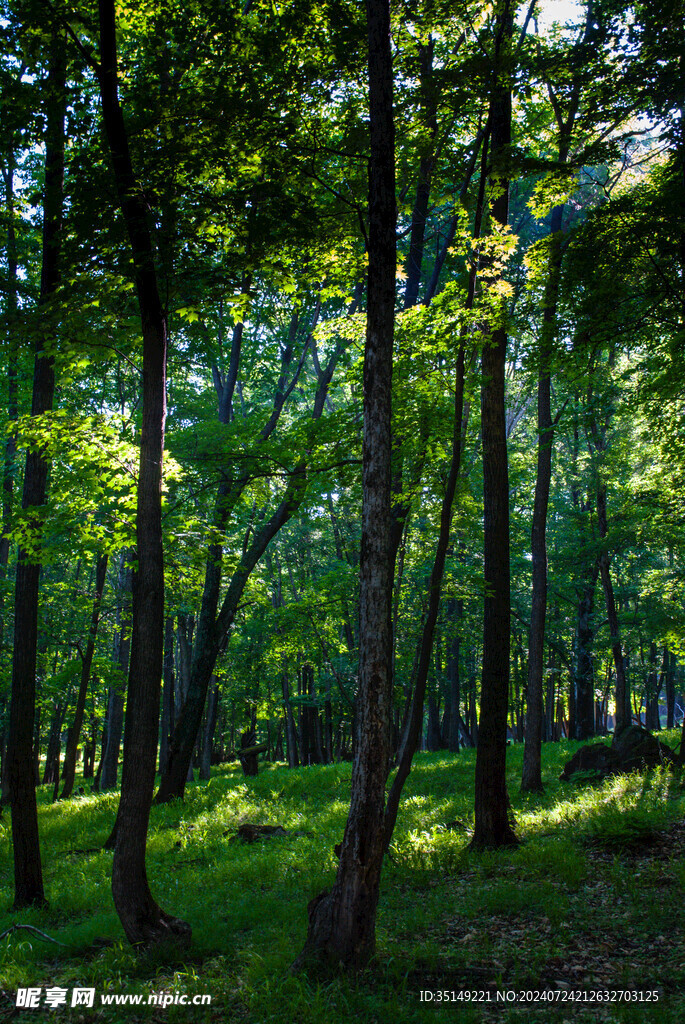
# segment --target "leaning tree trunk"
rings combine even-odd
[[[506,783],[506,739],[509,684],[510,607],[509,496],[505,406],[505,371],[507,336],[505,326],[495,328],[483,347],[481,401],[484,495],[484,620],[481,700],[475,778],[475,824],[472,846],[478,848],[512,845],[516,839],[510,820],[510,808]],[[494,187],[497,193],[492,210],[493,219],[503,228],[507,226],[509,184],[505,168],[511,143],[511,70],[506,59],[511,49],[512,15],[509,0],[504,0],[499,18],[495,69],[497,78],[490,101],[491,144]]]
[[[149,943],[172,937],[190,940],[191,926],[163,912],[152,897],[146,875],[145,850],[155,774],[163,655],[164,610],[164,576],[161,507],[166,394],[167,323],[159,295],[146,202],[133,173],[126,129],[118,96],[115,0],[99,0],[100,46],[100,87],[104,124],[109,145],[119,199],[129,238],[142,325],[143,349],[142,425],[136,513],[137,564],[133,588],[133,617],[121,795],[117,818],[112,883],[113,899],[127,937],[134,944]]]
[[[392,635],[391,618],[392,572],[390,554],[391,467],[391,396],[395,291],[395,201],[393,79],[390,37],[390,8],[388,0],[367,0],[369,59],[370,135],[369,193],[369,258],[367,324],[364,369],[364,430],[362,460],[363,501],[360,576],[359,679],[357,701],[357,728],[350,809],[341,848],[339,866],[334,888],[310,901],[308,931],[298,965],[310,958],[352,969],[364,966],[375,950],[375,925],[384,847],[384,807],[390,748],[390,727],[392,707]]]
[[[96,572],[95,591],[93,601],[93,606],[86,650],[82,655],[82,667],[80,685],[77,697],[74,720],[70,729],[63,770],[64,784],[60,799],[67,799],[71,794],[74,787],[77,749],[82,727],[86,699],[100,616],[100,609],[109,555],[104,554],[98,557]],[[84,762],[84,778],[86,768]]]
[[[33,735],[35,710],[39,581],[40,577],[41,507],[45,504],[47,492],[48,460],[44,450],[34,448],[27,451],[22,508],[32,511],[33,543],[30,551],[22,545],[19,550],[15,587],[15,612],[10,719],[7,755],[7,767],[11,806],[16,908],[45,902],[42,875],[34,778]],[[53,25],[49,73],[47,83],[47,111],[42,264],[40,299],[41,326],[45,331],[53,321],[50,308],[60,281],[59,270],[63,213],[66,93],[66,66],[63,32]],[[37,417],[52,409],[55,387],[54,356],[46,352],[45,339],[40,331],[37,335],[31,415]]]

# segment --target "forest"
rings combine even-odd
[[[0,324],[3,456],[0,543],[0,1019],[34,1020],[49,1009],[65,1020],[296,1022],[479,1020],[682,1021],[685,1007],[680,896],[685,878],[685,505],[685,6],[681,0],[193,0],[135,4],[125,0],[0,0]]]

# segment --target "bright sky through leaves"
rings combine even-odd
[[[562,23],[573,20],[577,20],[581,5],[577,0],[542,0],[537,4],[538,12],[538,18],[540,29],[544,30],[550,27],[554,21]]]

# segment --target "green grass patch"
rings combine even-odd
[[[333,882],[337,861],[332,847],[341,839],[347,813],[351,768],[349,764],[289,770],[282,766],[263,766],[257,778],[247,780],[237,766],[221,766],[209,782],[187,786],[185,801],[152,809],[148,847],[148,872],[151,888],[161,906],[193,924],[193,944],[182,958],[168,950],[138,954],[126,944],[111,900],[111,854],[100,849],[114,822],[118,794],[86,795],[52,806],[49,787],[39,789],[39,817],[48,908],[11,913],[13,873],[8,815],[0,820],[0,933],[15,923],[31,924],[64,945],[57,945],[30,931],[13,931],[0,941],[0,987],[6,992],[0,1007],[18,1021],[42,1019],[46,1010],[13,1010],[16,987],[95,987],[96,1008],[56,1008],[52,1018],[67,1021],[227,1021],[249,1024],[347,1024],[352,1019],[367,1022],[479,1021],[580,1020],[669,1022],[685,1018],[685,943],[678,907],[683,884],[685,794],[680,777],[660,772],[614,778],[597,785],[560,783],[557,776],[578,745],[564,742],[543,747],[545,793],[533,796],[519,793],[522,748],[508,750],[508,782],[521,845],[513,850],[472,854],[474,751],[419,755],[408,781],[391,852],[385,864],[378,920],[376,959],[364,976],[321,980],[288,971],[305,938],[307,901]],[[546,987],[559,991],[633,987],[659,992],[659,1003],[589,1005],[537,1003],[520,1006],[460,1001],[450,1006],[421,998],[421,991],[490,992]],[[102,1007],[101,993],[212,995],[212,1006]],[[241,823],[280,825],[290,834],[249,845],[231,839]]]

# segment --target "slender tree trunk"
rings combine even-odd
[[[612,651],[616,675],[616,720],[614,732],[614,742],[621,732],[631,724],[631,713],[628,692],[626,672],[621,642],[620,630],[610,570],[610,558],[607,550],[603,548],[600,558],[600,574],[604,591],[607,615],[610,633]],[[602,542],[606,540],[608,530],[607,523],[606,484],[600,483],[597,489],[597,507],[599,531]]]
[[[311,957],[351,969],[365,966],[375,949],[375,927],[384,845],[384,804],[390,752],[390,729],[392,705],[392,568],[390,556],[391,471],[391,395],[396,266],[393,80],[390,38],[390,10],[388,0],[367,0],[370,102],[369,249],[367,324],[364,369],[364,429],[362,463],[363,499],[360,575],[359,682],[356,710],[358,718],[349,815],[341,847],[337,877],[331,892],[318,895],[309,905],[308,932],[299,964]]]
[[[130,242],[142,326],[143,365],[142,425],[136,513],[137,565],[133,588],[133,618],[121,795],[117,818],[112,883],[113,899],[127,937],[133,944],[148,943],[171,937],[190,940],[191,926],[163,912],[152,897],[146,875],[145,851],[156,764],[160,693],[163,662],[164,606],[164,574],[161,512],[163,451],[166,410],[166,369],[167,325],[158,290],[152,243],[147,222],[147,205],[132,169],[127,133],[118,95],[115,0],[99,0],[100,48],[100,86],[102,110],[119,199]]]
[[[532,597],[528,652],[527,705],[521,790],[525,792],[542,792],[541,760],[545,626],[547,599],[547,552],[546,527],[552,468],[552,452],[554,433],[551,410],[551,360],[555,328],[561,257],[559,236],[562,224],[563,206],[556,206],[552,213],[550,233],[550,260],[548,280],[545,288],[543,321],[541,335],[537,406],[538,443],[536,480],[531,537],[532,569]]]
[[[7,356],[7,418],[9,424],[15,424],[18,418],[18,354],[19,346],[18,297],[17,292],[18,264],[15,222],[14,176],[15,172],[15,138],[12,132],[8,141],[6,166],[2,169],[5,187],[5,200],[7,223],[6,254],[7,264],[6,299],[6,320],[8,341]],[[17,440],[15,429],[8,429],[5,445],[2,485],[2,525],[0,535],[0,650],[4,649],[6,612],[5,603],[5,586],[9,557],[14,498],[14,481],[16,462]],[[0,699],[0,808],[9,800],[9,794],[6,759],[8,724],[6,713],[6,699],[4,694]]]
[[[6,319],[8,338],[7,371],[7,417],[10,424],[15,424],[18,417],[18,300],[17,293],[18,263],[15,224],[14,173],[14,136],[10,141],[7,166],[3,169],[7,223],[7,250]],[[10,536],[12,522],[17,441],[15,428],[6,433],[2,487],[2,529],[0,535],[0,584],[4,584],[9,560]],[[5,621],[4,586],[0,586],[0,646],[3,646]]]
[[[162,710],[160,736],[159,770],[162,775],[167,768],[170,736],[173,727],[175,679],[174,662],[174,652],[175,640],[173,616],[167,616],[165,629],[164,652],[164,665]]]
[[[33,738],[35,711],[38,609],[41,531],[39,511],[46,501],[49,462],[43,449],[27,451],[22,508],[38,512],[33,522],[34,551],[20,547],[15,586],[15,611],[12,686],[7,764],[11,806],[16,908],[45,903],[42,875],[34,781]],[[48,331],[54,322],[50,308],[60,281],[60,256],[63,219],[66,77],[65,47],[62,31],[53,25],[47,92],[47,112],[42,267],[40,297],[42,328]],[[47,347],[43,333],[37,333],[31,415],[37,417],[52,409],[55,388],[54,357]]]
[[[484,346],[482,358],[481,418],[482,425],[484,498],[484,630],[481,698],[475,780],[475,825],[472,845],[475,849],[514,844],[516,839],[510,820],[510,807],[506,783],[506,738],[509,683],[510,611],[509,498],[505,404],[506,328],[502,325],[495,328]],[[493,218],[502,228],[507,226],[509,184],[506,169],[511,141],[511,71],[503,57],[511,51],[512,13],[509,0],[504,0],[497,18],[497,51],[495,61],[496,80],[491,98],[490,113],[493,178],[497,194],[492,207]]]
[[[59,777],[59,763],[61,742],[60,738],[69,697],[54,704],[49,734],[44,773],[42,781],[43,785],[55,783]]]
[[[113,658],[118,678],[111,684],[108,701],[107,722],[107,741],[104,754],[100,788],[104,791],[117,787],[118,769],[124,715],[125,679],[128,673],[130,656],[132,600],[132,550],[124,549],[120,555],[117,586],[117,630],[115,636]]]
[[[645,724],[647,729],[651,731],[659,731],[661,727],[659,711],[659,701],[665,674],[663,669],[659,677],[657,673],[657,648],[656,641],[652,640],[650,644],[649,663],[649,671],[646,690],[646,717]]]
[[[296,730],[292,708],[290,701],[290,691],[287,671],[284,667],[281,678],[282,684],[283,701],[286,715],[286,740],[288,763],[289,768],[295,768],[299,765]]]
[[[464,611],[464,603],[462,599],[451,598],[447,605],[447,614],[455,631],[450,648],[447,669],[449,684],[450,718],[450,725],[448,739],[448,748],[450,752],[454,753],[459,751],[461,744],[461,671],[460,661],[461,645],[461,638],[460,634]]]
[[[594,597],[600,566],[597,560],[588,575],[578,600],[575,660],[575,669],[572,680],[574,714],[571,735],[573,739],[584,740],[595,735],[595,714],[594,675],[592,657],[592,646],[593,636],[592,615],[594,608]]]
[[[666,682],[667,722],[666,729],[674,729],[675,701],[675,654],[669,652],[668,648],[664,648],[664,665],[667,665],[666,672]]]
[[[210,779],[211,769],[213,743],[217,720],[219,697],[218,692],[220,687],[216,677],[210,691],[207,712],[206,728],[204,734],[201,761],[199,773],[200,779],[205,780]]]
[[[63,774],[64,784],[60,799],[66,799],[71,795],[75,780],[76,754],[82,726],[87,693],[99,622],[101,601],[105,582],[108,559],[108,555],[104,554],[98,557],[97,564],[93,607],[86,649],[82,656],[82,670],[73,723],[69,731],[69,737],[65,757]],[[84,778],[86,769],[84,754]]]

